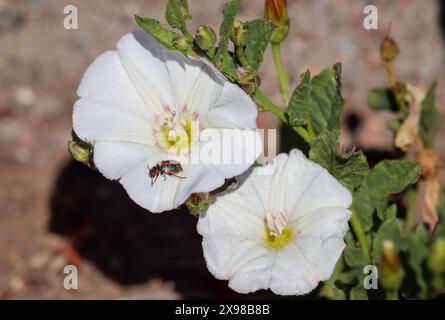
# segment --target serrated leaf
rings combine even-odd
[[[309,70],[304,73],[300,75],[300,83],[294,91],[290,100],[288,112],[290,120],[291,125],[298,127],[302,126],[306,126],[310,121],[310,110],[308,106],[311,104],[312,95],[311,90],[312,90],[311,83],[311,76]]]
[[[439,117],[438,112],[435,106],[435,97],[436,83],[434,83],[428,92],[425,98],[422,102],[422,109],[420,123],[419,134],[425,146],[430,148],[434,148],[434,142],[436,135],[439,123]]]
[[[337,179],[351,191],[360,185],[365,175],[369,168],[365,155],[361,152],[356,152],[342,153],[338,152],[338,146],[337,137],[334,132],[327,131],[318,136],[311,147],[309,155],[311,160],[318,163],[325,168]]]
[[[170,26],[177,29],[181,30],[185,34],[187,33],[186,20],[190,19],[188,8],[188,2],[185,0],[168,0],[167,4],[166,13],[166,19]]]
[[[233,0],[225,5],[223,12],[223,21],[220,28],[219,32],[220,40],[215,56],[215,64],[228,76],[230,80],[236,80],[236,68],[233,59],[230,55],[228,51],[229,47],[230,36],[233,30],[234,26],[235,19],[238,12],[240,10],[241,0]]]
[[[428,237],[428,231],[422,223],[416,230],[415,232],[408,235],[408,261],[410,266],[413,270],[416,276],[416,282],[419,286],[421,295],[426,293],[428,288],[423,271],[422,266],[423,262],[428,255],[428,249],[427,245]]]
[[[341,82],[341,64],[336,64],[333,68],[324,70],[319,74],[311,79],[309,71],[302,74],[300,83],[293,93],[289,103],[288,112],[290,124],[295,127],[306,127],[309,131],[313,130],[315,137],[326,131],[333,131],[338,137],[340,128],[340,118],[344,105],[344,100],[341,94],[342,85]]]
[[[362,249],[358,248],[346,247],[343,254],[345,261],[348,266],[352,268],[363,267],[369,264],[370,262],[368,256],[364,253]]]
[[[377,89],[372,89],[368,95],[368,106],[376,111],[382,110],[386,110],[397,111],[398,107],[397,101],[391,89],[385,89],[375,88]]]
[[[393,241],[395,246],[397,250],[402,251],[406,250],[407,246],[407,242],[406,238],[402,234],[402,225],[399,219],[393,218],[384,222],[380,227],[375,236],[373,244],[373,259],[375,263],[380,264],[382,244],[385,240],[389,240]]]
[[[142,18],[136,15],[135,20],[139,27],[152,36],[161,44],[166,48],[170,50],[175,50],[173,43],[174,38],[178,36],[176,33],[165,28],[161,26],[160,22],[154,19],[146,18]]]
[[[352,208],[360,220],[364,231],[370,230],[373,224],[373,212],[383,201],[392,195],[399,193],[418,180],[421,172],[421,167],[416,163],[411,161],[395,160],[385,160],[376,165],[373,169],[369,170],[367,174],[364,178],[362,184],[354,194]]]
[[[268,44],[271,36],[276,27],[273,23],[258,19],[252,21],[246,22],[244,26],[248,31],[248,41],[245,47],[244,52],[244,57],[243,61],[246,65],[242,65],[254,71],[258,70],[263,60],[264,54]]]

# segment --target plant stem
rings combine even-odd
[[[364,231],[360,221],[355,212],[352,213],[351,221],[351,225],[354,232],[358,240],[363,251],[370,260],[370,258],[369,247],[367,241],[366,235]]]
[[[272,51],[275,64],[277,72],[279,83],[280,91],[284,104],[287,106],[289,102],[289,97],[288,86],[289,88],[288,80],[288,76],[285,70],[284,70],[281,52],[281,48],[280,44],[272,44]]]
[[[340,258],[337,263],[335,267],[334,271],[330,278],[325,282],[321,290],[321,295],[326,297],[332,299],[334,298],[334,294],[333,290],[334,288],[334,284],[341,272],[343,271],[344,267],[344,262],[343,258]]]
[[[394,67],[392,62],[389,62],[385,64],[386,66],[387,73],[390,84],[393,90],[396,91],[397,85],[397,78],[395,72]]]
[[[387,291],[386,289],[386,300],[398,300],[398,290],[392,290],[388,289]]]
[[[412,188],[408,190],[408,196],[407,215],[404,228],[406,232],[410,231],[414,225],[416,217],[416,190]]]
[[[262,91],[258,88],[255,92],[255,97],[258,102],[268,111],[276,115],[279,119],[285,123],[288,123],[286,116],[285,110],[284,110],[276,105],[269,99],[268,99]]]
[[[407,116],[407,108],[405,100],[404,95],[401,91],[401,86],[398,81],[397,78],[394,67],[393,62],[387,62],[386,64],[385,62],[387,73],[391,88],[396,99],[396,101],[402,113],[406,116]]]

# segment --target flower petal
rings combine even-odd
[[[290,219],[313,211],[320,208],[336,206],[348,208],[352,201],[352,194],[334,178],[330,175],[328,171],[319,165],[307,159],[301,151],[295,149],[290,152],[289,157],[278,157],[275,163],[276,169],[272,183],[271,189],[275,191],[270,201],[271,206],[270,210],[273,212],[281,211],[286,212]],[[287,188],[290,184],[293,188]]]
[[[142,117],[147,117],[146,107],[140,98],[122,64],[117,52],[113,51],[107,51],[99,56],[88,68],[83,77],[79,86],[77,94],[81,98],[87,98],[95,101],[99,101],[110,106],[110,108],[122,110],[124,112],[130,112],[138,115]]]
[[[217,98],[221,93],[225,82],[228,82],[207,63],[200,58],[187,58],[182,55],[178,56],[174,56],[169,52],[166,58],[166,64],[169,74],[176,106],[181,108],[186,106],[189,112],[195,112],[201,115],[205,115],[215,104]]]
[[[221,94],[216,101],[216,102],[205,118],[205,124],[207,127],[220,128],[256,128],[256,120],[258,113],[256,105],[250,97],[238,86],[227,81],[224,86]]]
[[[161,152],[154,153],[144,161],[140,162],[124,175],[122,177],[119,181],[123,186],[132,200],[144,208],[154,213],[175,209],[178,205],[175,205],[175,197],[178,187],[180,179],[179,178],[166,176],[165,179],[161,176],[158,177],[155,183],[151,186],[151,179],[149,175],[149,169],[162,160],[166,160],[165,155]]]
[[[146,162],[153,153],[157,152],[156,149],[142,144],[134,143],[110,141],[96,141],[94,148],[94,163],[101,173],[108,179],[116,180],[120,178],[130,171],[135,166],[143,162]],[[147,179],[147,174],[144,174],[144,179]]]
[[[270,270],[273,263],[273,255],[264,248],[254,241],[238,237],[216,236],[203,238],[203,246],[205,259],[209,270],[217,279],[225,280],[229,280],[229,287],[238,292],[243,293],[247,293],[268,288],[270,280]]]
[[[147,109],[151,111],[162,112],[164,106],[168,106],[173,107],[174,102],[172,92],[172,86],[178,85],[178,83],[171,83],[169,72],[166,67],[166,53],[180,59],[179,53],[169,52],[163,47],[152,37],[142,31],[138,31],[124,36],[119,41],[117,45],[119,57],[134,87],[145,104]]]
[[[208,164],[224,175],[226,179],[237,176],[248,170],[251,165],[256,161],[261,154],[263,149],[263,140],[258,130],[240,129],[204,129],[200,134],[200,143],[196,151],[197,157],[201,163]]]
[[[345,208],[339,207],[331,207],[329,208],[322,208],[297,219],[291,223],[292,227],[297,235],[295,239],[295,243],[300,243],[304,249],[303,253],[307,260],[312,266],[321,281],[326,280],[330,277],[335,267],[335,265],[342,253],[345,246],[343,239],[349,228],[348,221],[351,216],[351,212]],[[310,241],[320,243],[318,250],[311,249],[307,250],[304,244]]]
[[[296,244],[297,243],[291,243],[282,249],[277,251],[271,277],[270,288],[274,293],[282,295],[301,295],[306,294],[313,290],[318,284],[320,279],[313,269],[313,266],[307,260],[303,253],[303,250],[314,250],[319,252],[319,242],[315,241],[308,241],[308,242]]]
[[[82,139],[91,142],[98,140],[128,142],[144,144],[153,147],[155,143],[150,130],[149,120],[134,113],[128,112],[123,108],[118,108],[104,102],[87,98],[81,98],[75,103],[73,115],[73,126],[75,133]]]
[[[155,150],[146,160],[139,163],[123,175],[120,181],[133,201],[150,211],[156,213],[175,209],[185,202],[192,193],[209,192],[217,188],[223,184],[225,180],[223,175],[210,166],[202,165],[190,165],[186,164],[182,165],[184,171],[178,172],[178,177],[174,176],[165,175],[165,177],[159,176],[156,182],[152,186],[148,167],[152,167],[156,164],[163,160],[169,160],[168,155],[160,150],[152,149]]]

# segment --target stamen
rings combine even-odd
[[[270,236],[272,236],[276,237],[282,235],[286,227],[287,221],[286,216],[281,212],[276,212],[278,213],[274,214],[271,212],[267,212],[265,220],[267,227],[268,227]]]

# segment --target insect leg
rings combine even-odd
[[[178,175],[173,174],[169,174],[171,175],[181,179],[185,179],[187,177],[183,177]]]
[[[151,181],[151,185],[152,187],[157,180],[159,176],[159,174],[158,174],[154,177],[152,177]]]

